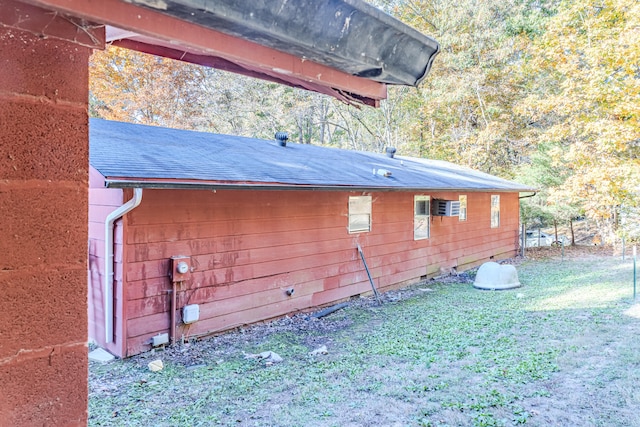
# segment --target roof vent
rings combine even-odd
[[[275,137],[279,145],[285,147],[288,139],[288,135],[287,132],[276,132]]]
[[[386,147],[385,152],[386,150],[386,155],[391,158],[394,158],[394,156],[396,152],[397,151],[395,147]]]

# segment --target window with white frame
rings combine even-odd
[[[349,196],[349,233],[366,232],[371,231],[371,212],[372,200],[371,196]]]
[[[414,195],[414,240],[428,239],[430,236],[430,196],[420,195]]]
[[[500,195],[491,195],[491,228],[498,228],[500,225]]]
[[[467,219],[467,196],[465,195],[459,195],[459,200],[460,208],[458,218],[459,216],[459,221],[466,221]]]

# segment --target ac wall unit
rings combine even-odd
[[[460,211],[460,201],[434,200],[433,207],[433,216],[458,216]]]

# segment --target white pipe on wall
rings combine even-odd
[[[113,279],[114,273],[113,269],[114,247],[114,222],[138,206],[142,199],[143,188],[134,188],[133,198],[109,214],[105,221],[105,246],[104,291],[105,331],[105,339],[107,344],[113,341]]]

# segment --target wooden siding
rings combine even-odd
[[[126,303],[123,299],[122,272],[123,225],[119,222],[116,224],[114,236],[114,257],[115,261],[114,276],[116,280],[114,288],[114,324],[115,340],[108,345],[105,341],[104,304],[104,290],[105,240],[105,220],[109,214],[124,203],[122,190],[104,188],[104,178],[92,167],[90,173],[89,204],[89,248],[88,294],[89,304],[88,335],[90,340],[95,342],[115,355],[120,357],[124,356],[124,323],[123,314]]]
[[[416,281],[454,267],[462,270],[476,266],[487,260],[510,257],[515,254],[518,228],[518,193],[501,193],[501,223],[499,228],[490,229],[490,193],[468,193],[468,221],[459,221],[457,217],[431,217],[431,238],[425,240],[413,241],[413,192],[372,193],[372,231],[362,233],[348,234],[348,197],[362,192],[261,191],[145,190],[142,204],[126,216],[124,257],[126,342],[127,356],[149,349],[152,336],[169,330],[170,295],[169,260],[172,256],[185,255],[190,257],[193,270],[190,280],[178,285],[178,309],[187,304],[200,304],[200,320],[190,326],[181,324],[178,312],[177,337],[210,333],[323,305],[371,291],[367,276],[356,249],[358,242],[362,247],[376,285],[382,290]],[[422,193],[434,198],[458,200],[458,193]],[[295,288],[294,296],[286,296],[285,289]]]

